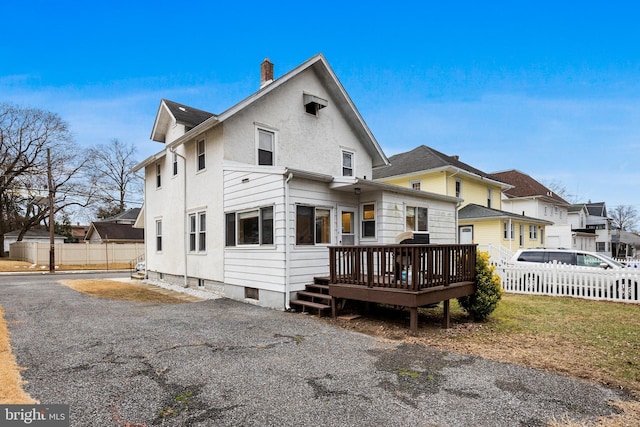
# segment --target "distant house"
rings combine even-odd
[[[475,243],[485,247],[497,248],[498,252],[491,253],[492,257],[506,258],[518,248],[542,246],[544,242],[544,233],[538,232],[552,222],[531,216],[519,215],[502,209],[503,191],[509,191],[513,186],[491,175],[461,161],[458,155],[450,156],[432,148],[422,145],[412,150],[389,157],[390,165],[374,170],[374,180],[386,183],[456,197],[462,199],[458,213],[458,241],[463,244]]]
[[[545,235],[542,243],[549,248],[570,248],[595,251],[595,234],[587,230],[573,227],[569,213],[572,205],[557,194],[529,175],[517,170],[508,170],[490,174],[496,179],[510,184],[512,187],[503,192],[502,201],[503,210],[552,222],[539,231]]]
[[[144,243],[144,230],[140,228],[134,228],[133,226],[141,210],[140,208],[134,208],[121,213],[98,222],[92,222],[88,229],[84,240],[89,243]]]
[[[586,227],[587,229],[594,230],[596,235],[596,251],[606,253],[604,254],[612,255],[612,231],[611,220],[607,215],[606,205],[605,202],[592,202],[590,201],[584,204],[587,210]]]
[[[112,222],[92,222],[86,234],[85,241],[92,244],[107,243],[144,243],[144,229],[133,228],[131,224],[123,224]]]
[[[50,243],[50,235],[48,230],[34,229],[29,229],[23,236],[21,242],[27,242]],[[10,245],[18,241],[20,230],[9,232],[4,234],[4,252],[9,252]],[[63,244],[66,236],[54,235],[54,244]]]

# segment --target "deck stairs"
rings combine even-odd
[[[296,298],[290,301],[290,305],[298,311],[303,312],[307,312],[313,310],[317,310],[318,316],[321,317],[324,312],[331,312],[332,297],[329,294],[329,279],[327,278],[316,277],[313,284],[309,284],[305,285],[305,290],[296,292]]]

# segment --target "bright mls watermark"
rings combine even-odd
[[[69,427],[69,405],[58,404],[52,405],[0,405],[0,426],[26,426],[49,427]]]

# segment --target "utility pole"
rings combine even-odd
[[[49,200],[49,231],[50,241],[49,264],[49,272],[54,274],[55,270],[55,250],[54,227],[54,194],[52,172],[50,153],[50,149],[47,147],[48,178]]]

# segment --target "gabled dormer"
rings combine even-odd
[[[190,130],[215,115],[214,114],[168,100],[162,98],[151,134],[151,140],[168,144],[182,136]]]

